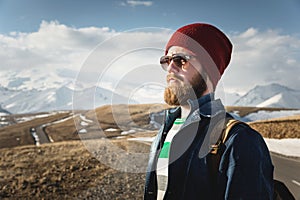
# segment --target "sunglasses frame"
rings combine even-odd
[[[161,57],[160,60],[161,68],[162,66],[163,70],[167,71],[168,66],[170,65],[171,61],[173,61],[174,65],[177,67],[182,69],[183,70],[185,69],[184,66],[193,56],[189,55],[187,55],[180,53],[176,53],[171,56],[167,56],[167,55]],[[180,59],[178,60],[176,62],[176,59]]]

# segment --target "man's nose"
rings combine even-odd
[[[167,70],[170,74],[171,72],[175,73],[179,72],[179,68],[176,66],[175,65],[173,61],[173,59],[168,66],[167,69]]]

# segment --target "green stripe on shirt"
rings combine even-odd
[[[162,149],[159,155],[159,158],[168,158],[169,157],[170,143],[171,142],[164,142],[163,148]]]
[[[174,122],[174,124],[178,125],[179,124],[183,124],[184,123],[186,119],[184,118],[177,118]]]

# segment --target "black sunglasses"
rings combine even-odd
[[[179,68],[184,69],[184,64],[185,66],[186,62],[192,58],[192,56],[186,55],[180,53],[176,54],[171,55],[173,56],[168,56],[166,55],[161,57],[160,59],[160,63],[162,67],[166,72],[169,65],[173,60],[174,65]]]

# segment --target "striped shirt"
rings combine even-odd
[[[168,169],[169,155],[170,145],[173,138],[176,134],[180,128],[181,126],[185,121],[185,119],[179,118],[177,118],[174,123],[172,127],[168,133],[161,151],[159,155],[158,161],[157,164],[157,181],[158,187],[157,200],[161,200],[163,199],[167,188],[168,180]]]

